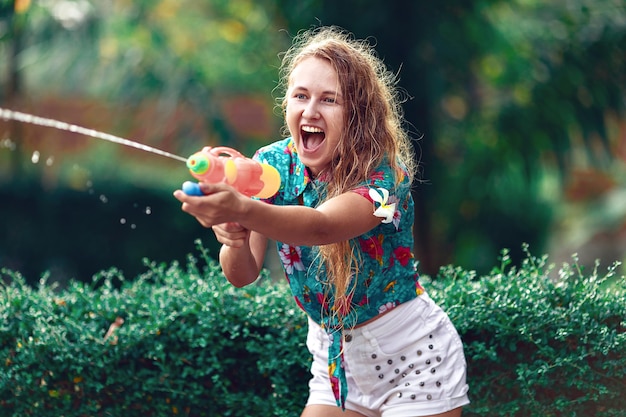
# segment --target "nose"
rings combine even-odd
[[[319,118],[318,103],[314,100],[310,100],[305,107],[302,114],[303,117],[309,119],[315,119]]]

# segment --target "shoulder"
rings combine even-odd
[[[382,193],[387,193],[399,198],[405,197],[410,195],[411,184],[411,180],[405,168],[400,164],[396,169],[386,162],[381,164],[375,169],[372,172],[367,179],[360,183],[353,191],[366,197],[371,199],[371,194],[370,190],[378,190]]]
[[[368,178],[351,191],[367,198],[375,207],[374,216],[383,218],[381,228],[385,224],[392,223],[396,230],[401,227],[401,223],[412,224],[413,220],[413,211],[414,203],[411,192],[411,180],[406,171],[401,168],[397,169],[386,163],[384,163],[374,170]]]

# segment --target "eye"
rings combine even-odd
[[[303,100],[307,98],[305,94],[301,93],[295,93],[294,96],[294,98],[301,100]]]
[[[322,100],[327,103],[336,103],[336,99],[333,97],[326,97],[326,98]]]

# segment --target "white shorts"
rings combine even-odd
[[[460,337],[447,315],[426,293],[399,306],[370,323],[344,332],[344,356],[348,389],[346,408],[370,417],[409,417],[424,416],[441,413],[469,404],[466,376],[467,366]],[[321,327],[310,319],[307,346],[313,357],[311,369],[313,376],[309,384],[310,394],[307,405],[319,404],[336,406],[328,374],[328,336]]]

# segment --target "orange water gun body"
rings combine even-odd
[[[250,197],[269,198],[277,192],[281,183],[280,175],[276,169],[270,165],[262,163],[246,157],[234,149],[226,147],[207,147],[189,157],[186,163],[192,175],[201,182],[218,183],[223,182],[233,187],[243,194]],[[183,186],[183,191],[189,195],[202,195],[198,184],[188,181]]]

